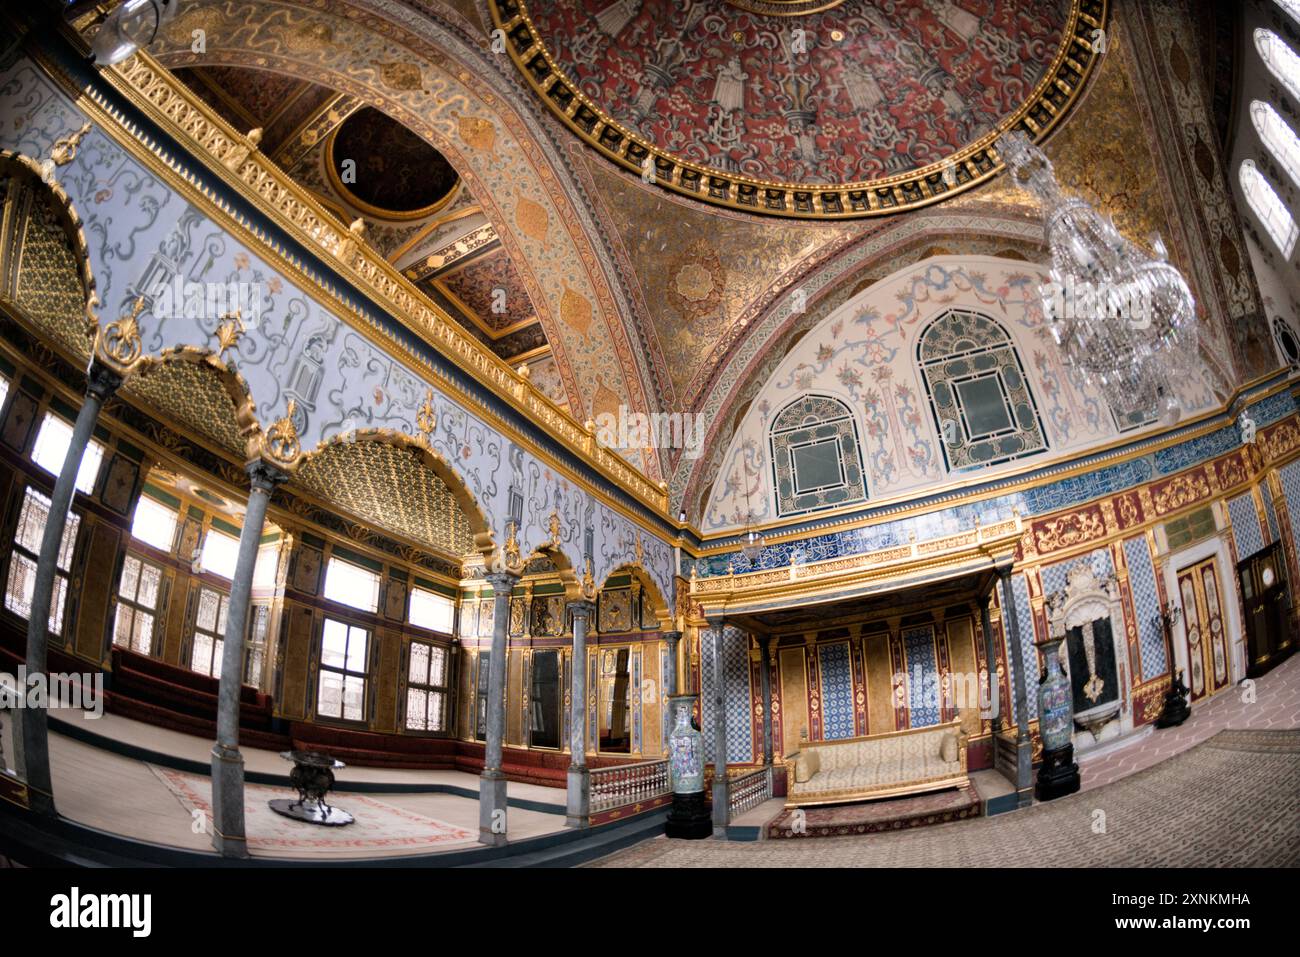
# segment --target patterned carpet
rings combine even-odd
[[[331,795],[329,800],[355,816],[355,823],[342,827],[322,827],[290,819],[273,812],[266,803],[271,799],[297,796],[291,789],[245,784],[245,824],[249,851],[271,854],[310,851],[316,856],[337,852],[351,856],[368,849],[403,848],[415,853],[439,850],[456,843],[477,842],[477,833],[387,804],[364,794],[352,793]],[[211,779],[152,765],[147,765],[189,813],[202,812],[206,828],[211,829]]]
[[[1172,866],[1239,867],[1300,866],[1300,730],[1246,731],[1222,731],[1209,740],[1159,764],[1102,787],[1012,813],[906,831],[808,841],[769,840],[750,842],[651,840],[589,864],[593,867],[749,867],[988,866],[1149,867]]]
[[[911,828],[938,824],[975,817],[980,812],[980,799],[971,787],[955,789],[903,798],[824,807],[812,807],[803,810],[803,828],[791,827],[797,820],[795,809],[785,810],[765,827],[768,839],[783,839],[845,836]]]

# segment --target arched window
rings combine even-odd
[[[1251,103],[1250,112],[1252,121],[1261,139],[1272,155],[1283,166],[1295,184],[1300,185],[1300,139],[1271,105],[1262,101],[1256,100]]]
[[[1255,30],[1254,37],[1257,50],[1267,67],[1292,95],[1300,101],[1300,57],[1275,33],[1266,29],[1260,28]]]
[[[792,401],[775,416],[770,433],[770,441],[778,515],[786,516],[865,501],[867,493],[856,424],[849,408],[840,401],[828,396],[809,394]]]
[[[1251,160],[1244,160],[1240,167],[1240,183],[1249,205],[1283,255],[1289,258],[1293,252],[1297,238],[1300,232],[1293,217],[1275,190]]]
[[[952,310],[935,319],[919,339],[918,356],[928,397],[950,471],[1001,463],[1048,449],[1045,433],[1019,357],[1007,332],[991,318],[964,310]]]
[[[1300,0],[1275,0],[1295,21],[1300,22]]]

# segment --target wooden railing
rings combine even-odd
[[[590,812],[594,813],[649,800],[670,793],[671,784],[668,760],[663,759],[592,769],[589,776],[590,786]]]
[[[742,775],[728,781],[728,803],[730,820],[770,799],[773,791],[773,768],[769,766]]]

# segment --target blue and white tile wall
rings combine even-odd
[[[1243,559],[1260,550],[1264,545],[1258,516],[1252,494],[1246,493],[1228,501],[1228,507],[1238,559]]]
[[[1070,568],[1083,558],[1076,557],[1042,567],[1041,574],[1044,594],[1047,596],[1066,588]],[[1086,557],[1091,564],[1094,575],[1101,580],[1113,574],[1114,566],[1109,550],[1103,547],[1095,550]]]
[[[1166,647],[1162,626],[1154,620],[1160,609],[1154,566],[1145,535],[1124,540],[1123,544],[1138,631],[1142,681],[1148,681],[1165,673],[1168,669]]]
[[[938,676],[934,644],[934,631],[931,625],[903,628],[901,636],[905,649],[909,700],[910,726],[914,728],[937,724],[940,720]]]
[[[1280,539],[1278,519],[1269,483],[1265,482],[1259,486],[1264,506],[1270,542],[1276,542]]]
[[[1293,542],[1300,542],[1300,460],[1289,464],[1278,470],[1291,529]]]
[[[753,760],[748,645],[748,636],[739,629],[725,625],[723,636],[722,669],[727,761],[731,763],[747,763]],[[713,673],[714,643],[712,630],[703,630],[701,634],[701,728],[707,761],[712,761],[714,754],[714,694]]]
[[[1033,721],[1037,716],[1037,690],[1039,678],[1037,666],[1037,654],[1034,644],[1034,630],[1027,583],[1023,574],[1016,574],[1011,580],[1017,622],[1019,626],[1022,654],[1026,672],[1025,688],[1028,720]],[[1017,720],[1014,679],[1014,663],[1009,654],[1007,680],[1012,682],[1011,693],[1012,719]],[[1004,625],[1004,633],[1010,642],[1010,630]]]
[[[854,719],[854,699],[849,647],[847,643],[818,645],[818,654],[821,685],[821,703],[823,722],[823,737],[827,740],[853,737],[855,732]]]

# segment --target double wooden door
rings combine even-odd
[[[1229,683],[1229,649],[1220,583],[1214,558],[1210,557],[1178,570],[1178,588],[1181,601],[1189,672],[1187,682],[1193,701],[1215,693]]]

